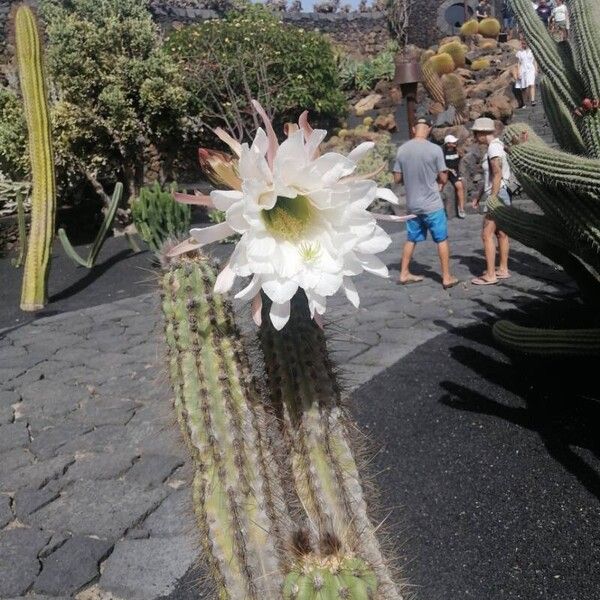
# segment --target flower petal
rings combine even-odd
[[[262,298],[259,292],[253,299],[251,307],[252,316],[253,320],[258,327],[262,324]]]
[[[242,192],[233,190],[232,191],[220,190],[215,190],[210,193],[210,197],[213,202],[215,208],[222,211],[225,211],[230,208],[230,206],[244,198]]]
[[[377,188],[376,193],[377,198],[383,199],[393,204],[399,204],[399,200],[395,193],[391,189],[387,188]]]
[[[411,214],[404,216],[392,215],[376,213],[371,213],[376,220],[394,222],[404,222],[416,218],[417,215]]]
[[[233,298],[241,300],[246,300],[255,296],[259,293],[261,288],[262,282],[259,276],[255,275],[247,286],[237,293]]]
[[[281,304],[291,300],[298,288],[298,284],[294,281],[283,279],[271,279],[269,280],[263,281],[262,288],[266,294],[274,303]]]
[[[349,277],[345,277],[343,281],[343,289],[345,294],[347,298],[354,307],[358,308],[360,304],[360,298],[354,283]]]
[[[360,144],[355,148],[348,154],[348,158],[353,161],[357,163],[369,152],[373,149],[375,145],[374,142],[366,141]]]
[[[197,250],[202,246],[197,242],[190,238],[178,244],[170,249],[166,253],[166,258],[173,258],[182,254],[193,251]]]
[[[276,330],[281,330],[285,326],[289,319],[290,315],[290,309],[291,305],[290,301],[279,304],[273,302],[270,313],[270,318],[272,323]]]
[[[236,275],[234,271],[230,267],[228,262],[218,275],[214,287],[214,292],[222,294],[229,292],[229,291],[233,285]]]
[[[239,158],[241,154],[241,144],[237,141],[230,135],[221,128],[219,127],[214,130],[215,135],[222,141],[229,146],[232,151],[236,154]]]
[[[267,159],[270,167],[273,168],[274,160],[279,146],[277,138],[271,122],[265,111],[258,101],[252,99],[252,104],[256,111],[261,117],[264,123],[267,133],[269,144],[267,152]]]
[[[188,204],[204,206],[210,208],[214,208],[214,204],[210,196],[198,193],[193,195],[176,192],[174,195],[175,202],[176,201],[183,204]]]
[[[202,246],[218,241],[220,241],[236,232],[225,222],[208,227],[191,229],[189,234]]]
[[[374,255],[356,253],[357,257],[364,269],[366,271],[379,276],[387,278],[390,275],[386,266],[379,258]]]

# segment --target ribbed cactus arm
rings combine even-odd
[[[264,314],[260,337],[268,381],[274,403],[281,415],[281,423],[296,492],[313,528],[313,538],[319,539],[325,534],[332,534],[341,541],[344,552],[355,552],[372,566],[379,584],[379,599],[384,600],[400,600],[402,596],[392,580],[388,563],[382,554],[375,528],[370,520],[357,466],[348,439],[347,423],[341,404],[341,394],[332,363],[328,356],[324,334],[309,316],[305,296],[297,295],[293,302],[290,321],[282,331],[276,331],[268,318],[269,303],[267,299],[263,302]]]
[[[571,29],[573,37],[572,48],[576,67],[580,77],[584,82],[586,95],[593,99],[600,99],[600,2],[593,0],[570,0],[569,5]]]
[[[576,357],[581,356],[600,356],[600,329],[580,329],[558,330],[523,327],[507,321],[499,321],[494,325],[493,332],[495,338],[504,346],[509,349],[543,357],[550,356]]]
[[[264,409],[256,393],[229,310],[221,296],[211,293],[216,275],[205,259],[185,259],[165,274],[162,281],[166,339],[169,352],[169,368],[174,390],[177,416],[192,455],[196,472],[194,482],[194,503],[206,553],[220,598],[227,600],[278,600],[282,583],[283,560],[279,553],[289,533],[282,530],[287,519],[281,504],[282,492],[272,468],[267,439]]]
[[[15,42],[21,89],[27,123],[32,180],[31,207],[31,225],[22,286],[21,305],[22,310],[33,311],[43,308],[46,302],[46,292],[54,232],[56,205],[56,190],[52,139],[42,52],[42,46],[34,14],[29,6],[21,5],[15,12]]]
[[[531,0],[509,0],[532,50],[540,69],[554,82],[557,92],[562,100],[571,110],[580,105],[583,95],[583,86],[576,73],[571,67],[570,61],[565,61],[565,55],[560,52],[557,44],[552,38],[541,20],[532,8]]]
[[[556,91],[555,84],[545,76],[540,79],[540,87],[545,113],[557,141],[562,148],[569,152],[580,155],[585,155],[587,151],[584,141],[579,130],[573,114],[559,96]]]

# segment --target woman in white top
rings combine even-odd
[[[567,40],[569,27],[569,15],[567,7],[563,0],[556,0],[556,6],[552,9],[551,21],[554,27],[558,32],[562,41]]]
[[[531,106],[535,106],[535,88],[537,68],[533,54],[524,38],[521,42],[521,49],[516,54],[518,62],[518,74],[515,86],[518,89],[522,90],[523,96],[525,102],[529,99]]]

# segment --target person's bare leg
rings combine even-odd
[[[507,234],[501,230],[497,230],[496,234],[498,241],[499,262],[499,266],[496,272],[497,276],[506,277],[510,275],[508,267],[509,251],[509,238]]]
[[[534,105],[535,103],[535,99],[536,91],[535,84],[531,86],[530,85],[529,90],[531,105]]]
[[[496,246],[495,242],[496,234],[496,225],[494,221],[485,215],[482,232],[482,237],[486,266],[485,272],[482,277],[488,281],[497,281],[495,266],[496,258]]]
[[[449,244],[447,240],[445,240],[437,244],[439,258],[441,267],[442,277],[442,282],[444,286],[450,285],[456,282],[458,280],[451,275],[449,262],[450,254]]]
[[[423,281],[422,277],[414,275],[410,272],[410,263],[416,246],[416,242],[406,241],[403,248],[401,263],[401,267],[399,279],[399,283],[405,283],[409,281]]]
[[[457,199],[457,206],[459,214],[464,213],[465,202],[465,198],[464,185],[462,181],[458,181],[455,183],[455,187]]]

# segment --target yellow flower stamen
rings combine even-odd
[[[273,234],[285,239],[292,241],[297,241],[302,238],[312,223],[315,210],[309,200],[306,196],[299,195],[294,198],[278,197],[275,206],[269,210],[263,210],[261,214],[264,222],[268,230]]]

